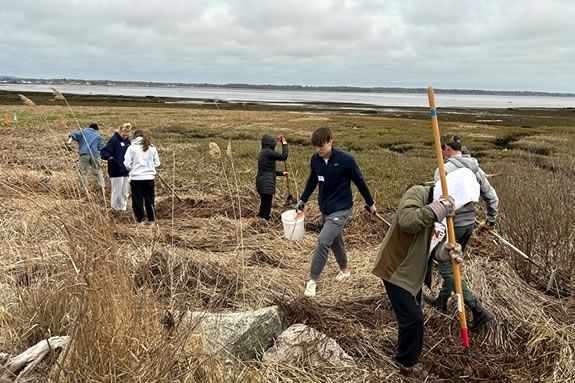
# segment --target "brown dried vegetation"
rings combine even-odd
[[[72,344],[55,368],[52,359],[30,379],[63,381],[188,382],[250,381],[333,382],[400,381],[392,362],[396,340],[396,322],[380,281],[369,273],[385,227],[362,212],[360,199],[345,233],[353,277],[340,285],[333,280],[338,268],[330,261],[321,279],[316,300],[301,297],[320,217],[312,201],[306,211],[307,232],[304,241],[284,241],[279,214],[286,187],[279,179],[272,222],[263,223],[254,217],[259,201],[252,188],[260,134],[282,132],[301,144],[290,147],[290,170],[296,191],[303,189],[310,151],[305,144],[311,130],[329,123],[347,148],[362,147],[356,155],[385,218],[391,218],[395,204],[407,186],[429,179],[435,166],[428,142],[428,123],[399,119],[331,114],[317,120],[317,115],[291,112],[105,107],[73,108],[80,121],[98,120],[105,136],[124,121],[149,129],[161,153],[163,177],[174,186],[182,201],[175,200],[169,189],[157,181],[158,226],[134,226],[130,214],[110,215],[98,193],[79,189],[75,154],[66,152],[60,144],[76,122],[59,106],[12,106],[20,126],[0,128],[0,191],[2,198],[0,217],[0,350],[14,354],[51,335],[72,335]],[[496,169],[502,173],[493,180],[501,198],[501,231],[543,266],[543,270],[532,270],[484,233],[472,238],[463,272],[472,289],[497,317],[481,334],[471,336],[471,352],[463,353],[454,308],[446,315],[425,306],[426,336],[421,363],[433,376],[427,381],[575,382],[575,323],[573,245],[572,193],[557,201],[550,192],[573,184],[572,162],[560,160],[561,147],[546,151],[532,150],[533,140],[518,139],[511,147],[497,148],[493,137],[513,135],[517,128],[488,127],[469,142],[472,152],[482,153],[482,164],[487,171]],[[336,339],[359,365],[353,371],[326,366],[311,369],[304,365],[265,365],[258,361],[229,365],[211,356],[185,332],[174,336],[161,325],[166,309],[228,311],[258,308],[274,303],[283,307],[287,324],[303,322]],[[232,154],[213,158],[209,153],[209,141],[225,148],[231,139]],[[547,136],[572,138],[572,126],[540,131]],[[449,123],[444,129],[479,134],[483,127]],[[555,267],[559,289],[544,293],[550,267]],[[550,157],[559,170],[533,169],[540,157]],[[528,172],[533,182],[525,183],[519,172]],[[537,211],[519,206],[536,201]],[[361,136],[348,130],[350,126],[360,126]]]

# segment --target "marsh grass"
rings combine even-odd
[[[0,350],[16,353],[51,335],[71,335],[73,339],[67,354],[60,354],[60,367],[49,364],[37,378],[61,381],[190,382],[251,381],[333,382],[399,381],[392,359],[396,340],[396,323],[380,281],[370,274],[374,255],[386,229],[362,213],[360,195],[355,195],[356,209],[345,233],[353,276],[345,286],[332,282],[338,269],[330,260],[320,282],[317,299],[313,301],[301,297],[316,234],[309,229],[303,241],[283,241],[278,196],[270,224],[255,219],[258,201],[254,188],[260,134],[286,135],[290,144],[289,169],[301,192],[309,171],[309,136],[316,127],[328,126],[335,131],[336,146],[353,152],[383,214],[389,219],[402,193],[411,185],[431,179],[435,164],[431,148],[429,121],[421,119],[266,111],[215,110],[172,108],[72,107],[78,121],[99,121],[104,135],[126,120],[151,131],[163,159],[177,158],[171,167],[172,181],[183,201],[174,201],[170,191],[158,185],[158,227],[130,226],[129,216],[111,217],[101,205],[80,190],[74,167],[47,154],[73,125],[73,118],[60,107],[40,106],[50,128],[25,106],[14,106],[27,130],[1,129],[0,134],[3,209],[0,216],[1,271]],[[574,381],[572,340],[574,307],[567,287],[574,282],[567,249],[572,200],[567,188],[574,176],[567,146],[554,143],[573,139],[571,126],[531,128],[506,148],[494,144],[497,136],[514,135],[526,128],[482,125],[468,119],[460,123],[451,116],[441,129],[461,133],[472,154],[479,153],[483,169],[502,174],[492,180],[502,200],[500,230],[514,243],[550,267],[557,266],[561,300],[540,290],[545,278],[484,236],[473,237],[470,254],[475,257],[463,270],[475,293],[496,313],[496,320],[480,335],[472,337],[473,351],[465,355],[461,350],[456,320],[426,307],[426,337],[421,364],[439,380],[448,381],[470,374],[470,381],[519,382],[533,380],[548,382]],[[230,364],[208,353],[192,332],[184,328],[166,329],[162,323],[166,309],[225,312],[258,308],[277,303],[285,309],[287,324],[304,322],[335,338],[359,364],[353,371],[327,366],[313,367],[306,364],[267,365],[257,360]],[[310,202],[305,217],[310,228],[319,221],[317,205]],[[552,144],[552,151],[542,155],[515,145]],[[210,141],[225,149],[231,141],[232,158],[221,150],[216,160],[210,154]],[[536,165],[542,156],[554,166],[552,170]],[[556,198],[556,190],[566,190]]]

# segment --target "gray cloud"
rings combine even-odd
[[[575,46],[571,41],[575,33],[575,2],[558,0],[509,2],[496,0],[440,0],[433,2],[409,0],[307,0],[275,1],[257,0],[145,0],[55,0],[51,2],[19,0],[4,4],[0,11],[0,74],[28,77],[54,77],[224,83],[241,82],[281,84],[386,86],[425,86],[486,89],[512,89],[574,92],[575,88],[572,67],[575,60]]]

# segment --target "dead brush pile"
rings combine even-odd
[[[135,292],[130,261],[113,238],[114,225],[100,205],[88,196],[84,203],[38,194],[32,188],[10,203],[14,213],[2,216],[2,222],[10,221],[10,225],[3,225],[0,234],[4,248],[1,259],[2,310],[0,310],[0,350],[15,355],[49,336],[58,335],[70,335],[70,344],[58,357],[58,363],[51,357],[39,367],[28,379],[48,380],[67,382],[90,381],[177,381],[183,376],[202,376],[205,367],[216,372],[215,362],[206,363],[193,355],[189,349],[184,349],[185,337],[171,340],[164,332],[160,323],[162,310],[153,296]],[[1,377],[10,381],[15,377],[0,370]],[[5,190],[11,186],[1,183],[0,188]]]
[[[238,271],[208,259],[201,260],[200,254],[169,254],[167,250],[156,250],[149,259],[142,264],[136,272],[135,283],[138,288],[145,287],[149,288],[159,297],[169,300],[167,303],[180,308],[209,307],[213,309],[234,309],[244,282],[242,277]]]

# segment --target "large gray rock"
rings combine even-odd
[[[314,329],[303,324],[294,324],[287,329],[276,339],[275,346],[267,350],[263,356],[263,361],[269,363],[280,363],[282,364],[298,362],[303,362],[308,363],[314,366],[329,364],[339,367],[351,367],[356,366],[353,358],[346,353],[337,343],[333,338],[330,338]]]
[[[183,321],[190,321],[191,325],[195,326],[195,332],[200,332],[204,340],[204,346],[211,354],[220,354],[225,357],[245,360],[255,358],[258,354],[260,355],[269,347],[273,345],[273,341],[283,330],[279,306],[272,306],[253,311],[224,314],[215,314],[200,312],[187,313]]]

